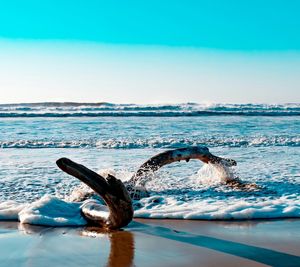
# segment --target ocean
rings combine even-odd
[[[209,220],[222,220],[247,219],[300,217],[300,103],[294,103],[277,105],[257,104],[199,104],[195,103],[159,105],[147,105],[96,103],[69,103],[1,104],[0,110],[0,220],[18,220],[33,224],[56,225],[82,225],[86,223],[80,212],[80,203],[74,203],[71,198],[80,190],[88,190],[81,182],[58,169],[54,161],[61,157],[67,157],[100,173],[111,173],[123,181],[129,179],[142,163],[156,154],[169,149],[191,146],[206,146],[215,155],[237,160],[237,166],[232,168],[232,172],[243,181],[258,184],[260,189],[249,191],[231,188],[223,184],[221,175],[215,167],[196,160],[174,163],[159,169],[145,185],[151,196],[134,202],[135,217],[146,218],[200,219]]]

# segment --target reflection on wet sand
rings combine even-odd
[[[116,232],[109,235],[111,247],[109,258],[108,262],[107,267],[119,267],[121,266],[126,267],[133,266],[134,254],[134,237],[132,233],[130,232],[121,231],[117,232]]]
[[[57,234],[61,236],[67,234],[73,234],[87,237],[98,238],[105,238],[109,240],[110,246],[109,255],[107,260],[100,257],[101,262],[99,262],[99,266],[114,267],[127,267],[134,266],[134,252],[135,248],[134,235],[132,232],[126,231],[119,231],[107,232],[103,231],[103,229],[95,227],[75,228],[68,228],[48,227],[17,223],[19,222],[1,222],[1,230],[16,230],[21,232],[27,235],[33,235],[44,236],[48,233],[50,237],[52,234]],[[41,244],[48,239],[39,239],[38,245],[40,248],[44,248],[48,247],[47,244]],[[98,255],[102,255],[103,251]],[[102,263],[106,261],[106,265]],[[34,263],[31,264],[35,267]]]
[[[134,258],[134,236],[131,232],[125,231],[114,231],[109,233],[105,232],[100,228],[94,227],[88,227],[81,231],[81,235],[93,237],[98,237],[106,235],[109,237],[110,243],[110,252],[107,264],[105,265],[108,267],[128,267],[133,266]]]
[[[299,220],[292,220],[237,222],[214,222],[166,220],[135,220],[123,231],[106,232],[96,227],[81,227],[77,228],[71,227],[50,227],[36,226],[11,222],[0,222],[0,266],[28,266],[32,267],[47,266],[51,262],[52,266],[60,267],[91,266],[121,267],[140,266],[197,266],[196,262],[201,262],[203,266],[266,266],[300,266],[299,243]]]

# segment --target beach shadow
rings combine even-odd
[[[300,266],[300,257],[293,255],[273,250],[245,244],[237,242],[206,236],[200,235],[196,235],[191,233],[174,230],[168,228],[135,222],[129,225],[130,230],[143,233],[144,234],[161,237],[180,242],[185,243],[196,246],[206,248],[251,260],[264,264],[277,267],[283,266],[287,267],[291,267]]]

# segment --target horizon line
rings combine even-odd
[[[17,103],[17,102],[4,103],[0,102],[0,106],[11,105],[9,106],[20,105],[54,105],[52,106],[59,105],[71,105],[69,106],[92,105],[96,106],[99,105],[182,105],[186,104],[193,105],[212,105],[216,104],[229,105],[246,105],[250,104],[263,105],[288,105],[299,104],[300,106],[300,102],[274,102],[270,103],[264,102],[216,102],[212,101],[194,102],[172,102],[150,103],[152,102],[146,103],[127,103],[123,102],[121,103],[104,101],[90,102],[82,101],[84,102],[76,101],[38,101],[36,102],[21,102]]]

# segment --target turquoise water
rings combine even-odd
[[[65,201],[80,184],[76,179],[61,172],[55,165],[56,159],[65,156],[83,164],[96,171],[114,173],[119,179],[127,180],[139,166],[150,157],[164,150],[192,145],[203,145],[208,147],[213,154],[235,159],[238,164],[234,169],[235,174],[243,180],[256,183],[263,188],[256,191],[246,192],[229,188],[221,184],[217,173],[213,168],[195,160],[173,164],[160,169],[146,185],[147,189],[151,192],[151,196],[135,203],[135,216],[139,217],[209,219],[235,219],[255,218],[300,217],[300,155],[299,151],[300,141],[300,104],[274,105],[219,105],[207,106],[195,104],[169,105],[115,105],[111,104],[93,105],[88,104],[82,105],[69,103],[64,105],[49,104],[25,105],[0,105],[0,193],[0,219],[2,209],[10,200],[28,205],[46,195],[54,196]]]

